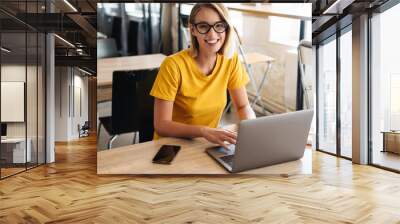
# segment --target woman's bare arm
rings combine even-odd
[[[172,121],[173,101],[168,101],[155,98],[154,111],[154,126],[155,130],[159,135],[167,137],[187,137],[185,138],[204,137],[209,141],[220,145],[226,147],[223,141],[227,141],[233,144],[237,143],[236,142],[236,133],[232,131],[223,129],[215,128],[211,128],[204,126],[183,124],[178,122]]]
[[[202,137],[201,130],[201,126],[183,124],[181,123],[172,121],[173,101],[162,100],[156,98],[154,108],[154,127],[157,133],[162,136],[169,137],[187,137],[191,138],[196,137]]]
[[[241,88],[229,90],[230,95],[234,105],[237,110],[238,115],[240,120],[251,119],[257,118],[256,117],[255,112],[254,112],[249,103],[247,94],[246,89],[245,87],[241,87]]]

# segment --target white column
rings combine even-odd
[[[352,82],[352,93],[353,97],[352,104],[352,159],[354,163],[363,164],[368,164],[368,38],[368,15],[363,15],[353,20],[352,28],[353,30],[352,39],[352,71],[353,75]]]
[[[46,68],[46,116],[47,114],[46,121],[46,163],[51,163],[55,161],[55,147],[54,143],[55,129],[55,68],[55,58],[54,47],[55,49],[54,34],[46,34],[46,59],[47,63]]]

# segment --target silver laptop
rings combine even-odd
[[[236,145],[230,145],[229,151],[220,146],[209,148],[205,151],[226,169],[230,172],[234,173],[252,169],[295,160],[302,158],[305,150],[313,115],[313,110],[303,110],[282,114],[267,116],[254,119],[241,121],[239,125]]]

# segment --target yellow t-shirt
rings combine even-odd
[[[201,72],[195,60],[190,54],[189,50],[187,49],[179,52],[166,58],[161,65],[155,81],[151,90],[150,95],[163,100],[174,101],[172,117],[172,121],[194,125],[202,125],[214,128],[218,126],[221,117],[226,103],[227,95],[227,89],[233,89],[240,88],[246,85],[249,80],[247,73],[238,58],[236,53],[230,60],[222,55],[218,54],[216,64],[211,74],[206,75]],[[156,132],[153,139],[158,139],[159,137]]]

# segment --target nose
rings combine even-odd
[[[219,33],[216,32],[212,26],[211,28],[207,34],[207,37],[218,37]]]

